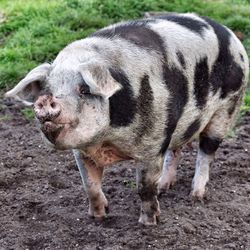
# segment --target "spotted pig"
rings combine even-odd
[[[241,43],[232,31],[210,19],[193,14],[170,14],[145,19],[125,22],[109,26],[96,32],[84,39],[71,43],[59,53],[53,63],[45,63],[35,68],[19,83],[13,89],[6,93],[6,97],[14,97],[27,103],[33,103],[36,116],[40,122],[42,134],[48,143],[58,149],[72,149],[89,199],[89,214],[97,218],[105,217],[108,203],[101,186],[104,167],[118,161],[132,159],[144,166],[137,171],[137,188],[141,201],[141,210],[139,222],[148,225],[156,224],[160,211],[157,194],[173,185],[176,179],[176,170],[182,146],[198,138],[199,146],[191,193],[193,197],[203,198],[209,177],[209,167],[219,146],[225,135],[234,122],[240,107],[248,79],[249,64],[247,55]]]

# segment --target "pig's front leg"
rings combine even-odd
[[[87,158],[85,159],[79,150],[73,150],[73,151],[78,168],[79,169],[82,180],[84,187],[89,199],[89,215],[101,219],[105,217],[106,216],[106,212],[108,208],[108,203],[106,198],[102,190],[101,185],[103,173],[104,168],[102,167],[96,166],[96,164]]]
[[[160,209],[159,204],[157,197],[157,191],[158,181],[161,173],[162,165],[162,160],[159,160],[159,162],[149,163],[144,163],[143,167],[139,169],[138,167],[137,172],[137,185],[138,193],[141,199],[141,211],[140,215],[139,222],[145,225],[156,225],[159,218],[160,213]]]
[[[179,149],[175,150],[167,150],[167,151],[164,158],[163,168],[161,176],[159,182],[158,188],[158,192],[161,193],[165,191],[175,184],[176,180],[176,176],[177,168],[180,158],[181,154],[181,150]]]

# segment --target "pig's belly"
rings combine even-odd
[[[110,144],[105,143],[101,145],[97,145],[89,147],[84,153],[87,159],[92,160],[96,165],[101,166],[107,166],[117,162],[131,159],[130,157],[123,153],[114,146]]]

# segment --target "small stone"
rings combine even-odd
[[[32,157],[27,157],[27,161],[28,163],[32,161]]]
[[[183,225],[183,228],[184,232],[190,234],[195,233],[196,229],[195,228],[192,224],[188,223],[187,223]]]
[[[224,244],[223,249],[235,249],[238,247],[233,243],[229,243],[225,245]]]

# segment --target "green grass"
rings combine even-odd
[[[34,109],[30,107],[25,107],[27,108],[23,108],[21,111],[24,116],[27,120],[33,120],[35,117]]]
[[[234,30],[243,32],[245,36],[244,44],[249,56],[250,54],[250,0],[159,0],[35,0],[0,0],[0,89],[9,88],[14,85],[31,69],[38,64],[46,61],[51,62],[62,48],[72,41],[86,37],[95,30],[114,22],[135,18],[139,18],[143,16],[144,12],[151,11],[198,12],[198,14],[208,16],[228,26]],[[250,88],[245,101],[244,107],[250,109]]]
[[[131,189],[135,189],[136,187],[136,182],[134,181],[128,180],[124,180],[123,183],[125,186]]]
[[[245,113],[246,111],[250,111],[250,85],[248,89],[248,90],[244,99],[244,102],[241,108],[241,111]]]

